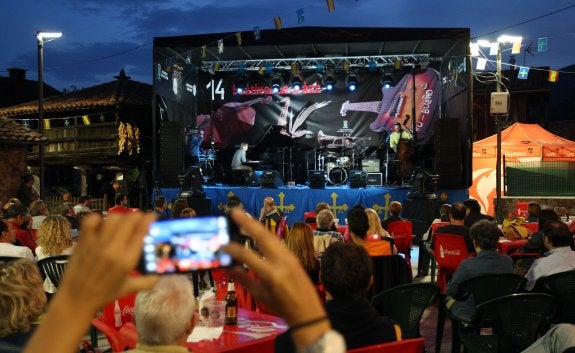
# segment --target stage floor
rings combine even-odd
[[[292,225],[296,222],[303,221],[304,212],[313,211],[319,202],[327,202],[335,216],[339,219],[340,224],[345,224],[345,217],[349,209],[357,204],[375,209],[382,220],[388,217],[389,205],[392,201],[404,202],[412,187],[379,187],[351,188],[347,185],[337,186],[327,186],[323,189],[311,189],[307,186],[299,185],[274,188],[226,186],[203,186],[209,202],[196,202],[196,207],[203,208],[195,210],[200,214],[213,213],[223,213],[229,195],[237,195],[242,201],[245,210],[257,218],[263,205],[264,198],[273,196],[276,206],[288,216],[288,224]],[[467,188],[462,190],[437,190],[440,197],[439,203],[451,203],[465,200],[468,196]],[[159,193],[166,197],[170,205],[180,195],[180,189],[174,188],[164,188],[154,193],[154,198]]]

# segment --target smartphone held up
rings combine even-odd
[[[141,262],[142,272],[163,274],[174,273],[183,273],[192,271],[231,266],[233,262],[232,257],[221,250],[222,246],[227,244],[233,239],[230,230],[230,222],[226,216],[206,216],[202,217],[183,218],[165,221],[157,221],[151,224],[148,233],[145,237]]]

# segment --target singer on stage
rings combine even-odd
[[[204,131],[198,128],[196,129],[192,129],[188,130],[187,134],[186,145],[186,153],[188,157],[188,161],[187,166],[195,166],[199,165],[200,159],[200,147],[203,141],[204,135]]]

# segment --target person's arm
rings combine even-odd
[[[157,282],[158,276],[129,277],[130,271],[134,269],[140,257],[144,237],[150,224],[155,218],[153,214],[132,213],[127,215],[109,215],[103,223],[98,216],[90,215],[85,218],[82,228],[82,237],[71,258],[59,290],[52,299],[43,320],[26,346],[24,353],[47,352],[76,353],[80,342],[88,330],[91,319],[95,317],[98,310],[113,299],[141,289],[151,288]]]
[[[245,286],[255,298],[281,316],[292,329],[291,334],[296,347],[301,348],[314,344],[330,330],[331,326],[330,322],[313,285],[298,259],[260,224],[254,220],[246,217],[240,212],[233,210],[232,219],[254,239],[265,258],[235,243],[227,246],[223,249],[241,263],[247,264],[250,269],[254,271],[259,280],[254,280],[239,267],[230,270],[230,274]]]

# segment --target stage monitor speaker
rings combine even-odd
[[[378,159],[364,159],[362,162],[362,166],[367,172],[374,173],[379,173],[380,171],[380,160]]]
[[[367,176],[367,186],[382,186],[382,173],[368,173]]]
[[[363,188],[367,187],[367,171],[363,170],[359,171],[360,170],[355,170],[350,172],[350,188]]]
[[[260,178],[260,183],[261,187],[266,188],[277,188],[284,185],[284,183],[278,171],[276,170],[268,170],[263,172]]]
[[[462,156],[462,149],[460,139],[461,128],[458,119],[450,118],[438,119],[436,124],[435,147],[435,170],[439,177],[439,188],[451,189],[464,188],[464,183],[462,177],[463,173],[464,163]]]
[[[325,172],[322,170],[310,170],[308,173],[308,177],[309,187],[312,189],[321,189],[325,188],[327,180],[327,176]]]

